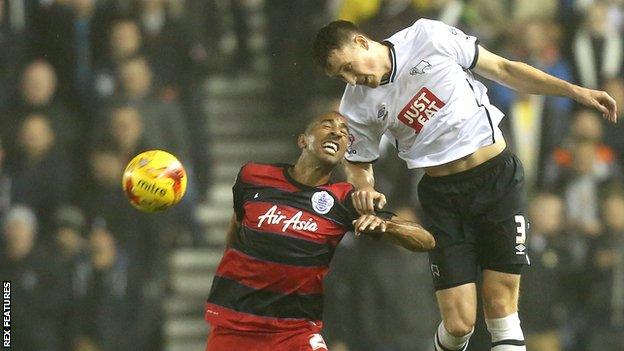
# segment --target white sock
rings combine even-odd
[[[449,333],[444,326],[443,322],[441,322],[436,333],[434,342],[436,351],[465,351],[467,347],[470,338],[473,333],[474,329],[466,335],[459,337],[454,336]]]
[[[486,319],[487,328],[491,335],[492,339],[492,344],[491,351],[526,351],[526,348],[523,333],[520,324],[520,320],[517,312],[506,317],[495,319]]]

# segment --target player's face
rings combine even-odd
[[[348,130],[346,120],[340,114],[332,113],[320,117],[308,133],[306,139],[306,149],[313,153],[319,159],[333,165],[340,163],[343,158],[347,148],[348,140]]]
[[[374,88],[380,85],[383,74],[382,63],[374,56],[370,46],[371,42],[363,36],[357,36],[354,42],[345,45],[340,48],[333,51],[328,58],[328,65],[326,72],[329,76],[338,78],[351,85],[362,85]]]

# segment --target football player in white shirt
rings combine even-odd
[[[529,263],[525,245],[527,229],[523,183],[524,176],[521,163],[508,149],[498,125],[504,114],[490,103],[484,85],[474,78],[473,72],[524,93],[565,96],[601,112],[604,118],[616,122],[616,103],[606,92],[587,89],[553,77],[524,63],[511,61],[496,55],[480,46],[477,39],[439,21],[421,19],[382,42],[373,40],[348,21],[335,21],[320,30],[314,43],[315,60],[329,76],[340,78],[347,83],[339,111],[347,117],[350,131],[350,145],[346,156],[348,181],[358,189],[352,197],[356,209],[362,213],[372,213],[386,204],[385,196],[375,190],[372,163],[379,157],[379,141],[384,134],[394,142],[400,156],[410,168],[424,168],[425,174],[418,187],[419,197],[428,222],[426,227],[436,238],[437,246],[429,255],[433,280],[442,320],[435,335],[435,350],[465,350],[474,328],[477,304],[476,281],[478,270],[482,270],[482,295],[487,327],[492,337],[492,351],[526,350],[518,313],[518,300],[521,268]]]

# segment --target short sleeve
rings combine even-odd
[[[368,121],[365,109],[349,101],[348,92],[349,86],[341,102],[340,109],[340,113],[347,118],[347,122],[349,130],[349,135],[348,148],[344,158],[351,162],[374,162],[379,158],[380,150],[380,143],[383,132],[380,124],[375,121]]]
[[[459,29],[439,21],[427,20],[420,20],[424,23],[421,24],[425,34],[430,39],[433,49],[453,59],[462,67],[468,69],[474,68],[478,59],[478,38],[466,34]]]

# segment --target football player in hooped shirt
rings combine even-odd
[[[345,118],[336,112],[330,112],[313,119],[297,141],[301,153],[295,165],[248,163],[241,168],[233,189],[234,215],[229,225],[227,247],[216,273],[206,306],[206,319],[212,326],[206,349],[212,351],[252,350],[257,351],[328,350],[319,332],[322,326],[323,282],[335,249],[345,233],[354,229],[356,234],[372,235],[389,241],[413,251],[428,251],[436,245],[432,235],[417,224],[400,219],[390,213],[358,215],[351,202],[353,186],[347,183],[328,183],[332,170],[343,161],[348,141],[348,131]]]
[[[607,121],[616,122],[616,103],[607,93],[577,86],[551,76],[523,63],[510,61],[494,54],[480,46],[477,39],[439,21],[419,19],[412,26],[398,32],[383,42],[373,40],[348,21],[335,21],[320,30],[314,43],[315,60],[329,76],[341,79],[348,83],[339,110],[348,120],[352,142],[346,154],[348,181],[354,185],[353,202],[359,213],[370,213],[385,206],[385,196],[374,189],[373,162],[379,157],[379,141],[384,134],[391,139],[409,168],[424,168],[425,174],[418,187],[419,197],[428,223],[426,227],[436,238],[436,248],[429,253],[431,270],[442,320],[435,335],[435,350],[466,350],[475,323],[477,303],[476,282],[478,268],[482,270],[482,296],[487,327],[492,337],[492,351],[526,350],[517,310],[521,268],[529,263],[525,245],[527,230],[523,189],[523,170],[520,161],[509,151],[498,125],[504,114],[489,102],[485,86],[473,76],[473,72],[524,93],[567,96],[584,105],[597,109]]]

